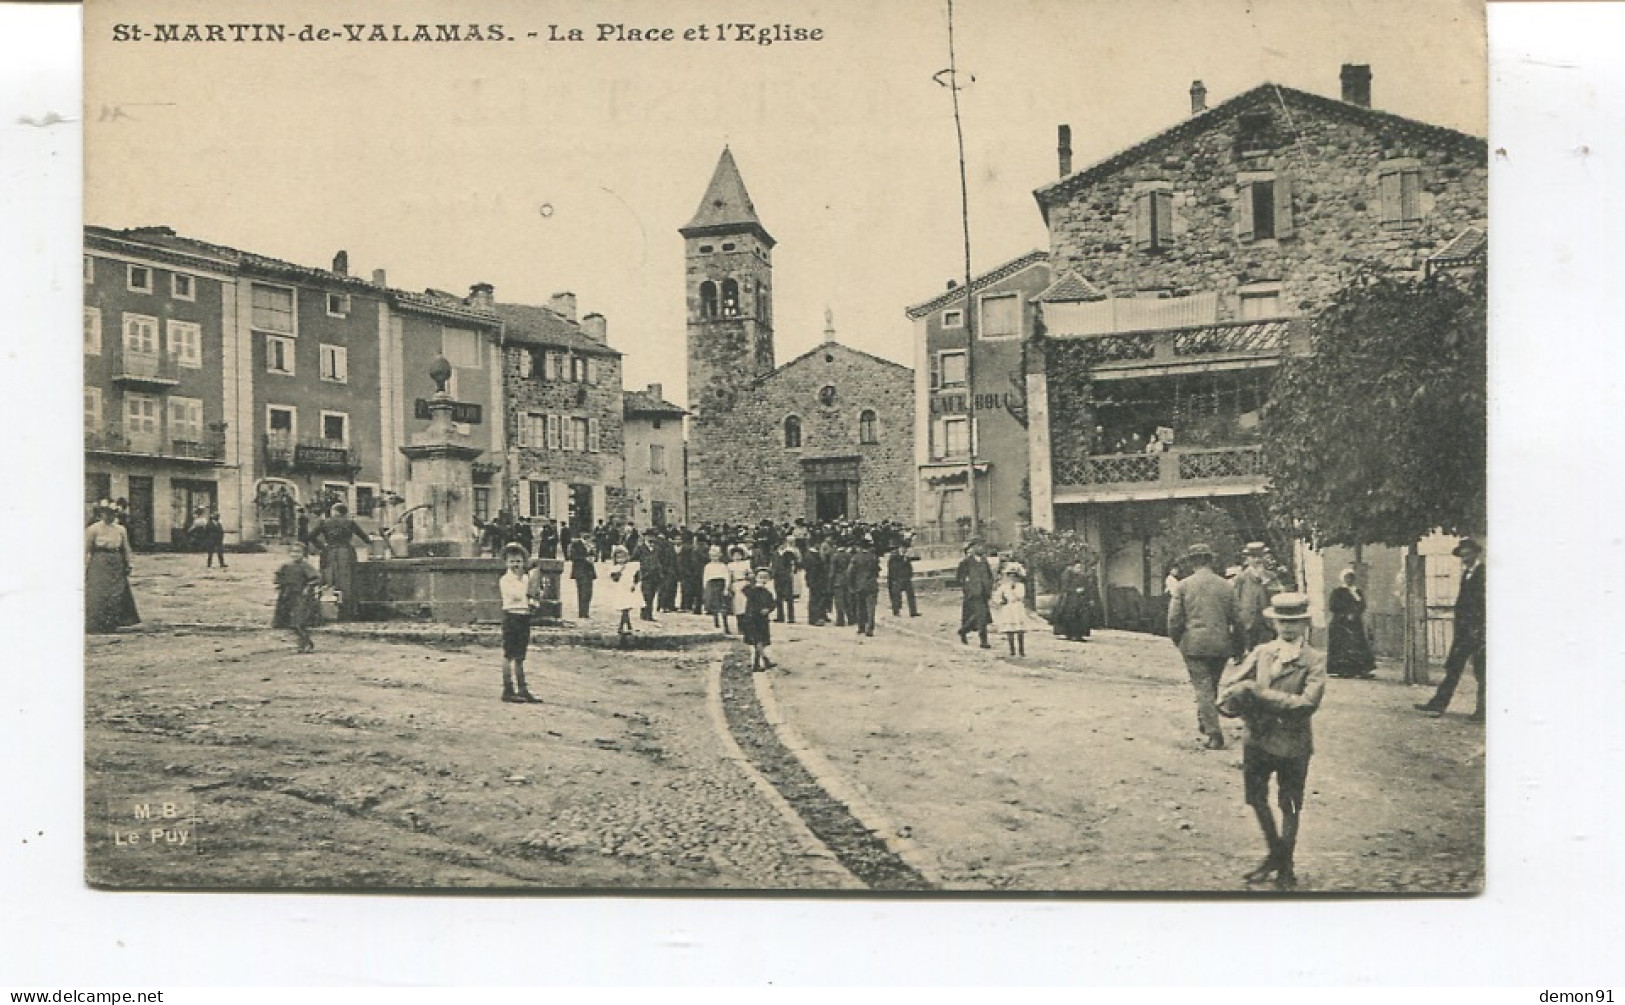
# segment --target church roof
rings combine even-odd
[[[780,375],[819,354],[836,351],[909,374],[913,373],[912,369],[906,366],[834,341],[826,341],[790,360],[771,371],[756,378],[754,382],[759,385]]]
[[[706,191],[693,217],[680,231],[685,237],[691,237],[745,231],[754,232],[771,247],[775,242],[762,225],[752,203],[730,149],[725,145]]]

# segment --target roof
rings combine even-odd
[[[623,415],[627,417],[640,416],[660,417],[665,416],[681,417],[689,414],[687,410],[669,402],[646,391],[623,391]]]
[[[301,265],[252,252],[182,236],[167,226],[149,226],[120,230],[88,225],[85,229],[88,244],[128,244],[138,246],[147,254],[157,249],[161,257],[184,266],[189,260],[213,267],[247,271],[266,276],[334,288],[361,291],[380,297],[386,296],[403,309],[416,309],[492,326],[501,323],[496,315],[449,295],[431,292],[421,294],[379,286],[362,277]]]
[[[783,364],[771,371],[756,378],[753,383],[760,384],[784,372],[817,354],[824,353],[833,349],[910,374],[914,373],[912,368],[833,341],[826,341]]]
[[[1090,166],[1036,189],[1034,195],[1046,217],[1049,207],[1130,163],[1216,125],[1260,104],[1288,104],[1341,119],[1400,129],[1437,144],[1471,148],[1487,152],[1487,140],[1458,131],[1357,104],[1326,97],[1283,85],[1266,82],[1196,115]]]
[[[1005,279],[1034,264],[1047,262],[1048,254],[1045,250],[1035,249],[1000,265],[972,279],[970,288],[973,293]],[[909,318],[916,320],[935,310],[948,306],[957,300],[963,300],[966,294],[963,287],[956,286],[930,300],[907,308],[905,312]]]
[[[586,335],[577,324],[546,307],[531,305],[495,303],[494,314],[505,324],[505,341],[525,345],[571,349],[587,354],[618,357],[622,354],[609,346]]]
[[[775,242],[762,225],[758,217],[729,148],[725,146],[703,197],[693,217],[679,232],[688,237],[743,231],[754,231],[770,248]]]
[[[1032,299],[1041,302],[1067,302],[1100,300],[1106,298],[1107,294],[1074,271],[1069,271]]]
[[[1485,231],[1476,227],[1467,227],[1452,239],[1439,251],[1429,258],[1430,263],[1444,265],[1470,264],[1485,259],[1487,247],[1487,235]]]

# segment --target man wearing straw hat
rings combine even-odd
[[[1208,749],[1222,749],[1225,743],[1215,703],[1217,686],[1231,655],[1236,648],[1240,628],[1235,597],[1230,584],[1213,572],[1214,555],[1207,544],[1192,544],[1183,563],[1193,571],[1172,591],[1168,611],[1168,633],[1184,658],[1195,696],[1199,727]]]
[[[1250,883],[1261,882],[1273,875],[1278,889],[1295,888],[1294,855],[1310,757],[1313,749],[1311,717],[1318,709],[1325,690],[1325,657],[1307,643],[1310,616],[1308,595],[1300,593],[1278,593],[1264,615],[1274,623],[1278,638],[1256,647],[1226,679],[1219,693],[1219,708],[1227,715],[1243,717],[1246,727],[1243,762],[1245,800],[1254,811],[1269,849],[1265,860],[1243,878]],[[1277,801],[1281,811],[1279,830],[1267,799],[1270,775],[1277,778]]]

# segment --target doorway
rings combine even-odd
[[[844,482],[818,482],[813,485],[814,509],[813,518],[819,522],[845,520],[854,516],[849,505],[852,483]]]
[[[588,532],[594,527],[593,497],[593,486],[586,484],[570,484],[568,488],[568,506],[567,517],[569,525],[576,532]]]
[[[146,476],[132,476],[128,478],[129,525],[127,529],[131,548],[150,548],[154,542],[154,499],[153,478]]]

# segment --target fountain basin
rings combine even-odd
[[[501,621],[502,610],[499,581],[505,570],[504,560],[496,558],[466,558],[424,557],[367,561],[355,565],[354,587],[359,594],[359,618],[369,621],[406,620],[459,624]],[[561,617],[559,585],[565,562],[554,559],[541,559],[538,566],[541,583],[542,604],[536,614],[537,621],[558,621]]]

